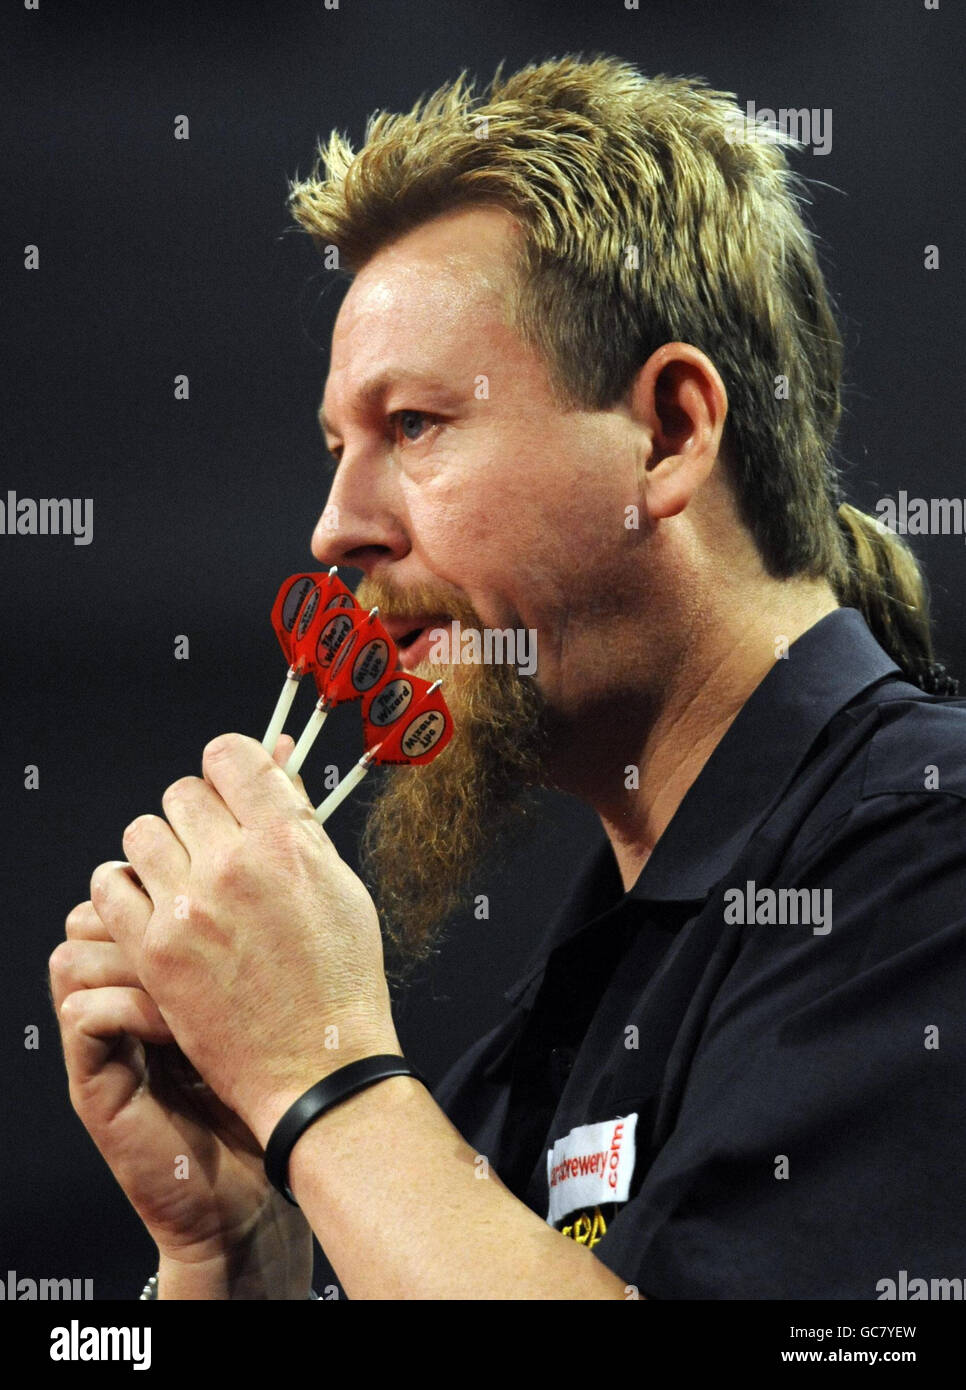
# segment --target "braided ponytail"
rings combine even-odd
[[[877,641],[901,668],[908,679],[930,694],[957,695],[959,684],[934,658],[926,581],[908,544],[879,520],[844,502],[837,509],[837,520],[846,543],[847,567],[832,583],[841,604],[859,609]]]

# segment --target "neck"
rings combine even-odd
[[[689,630],[687,640],[668,651],[657,690],[650,689],[645,675],[633,695],[625,688],[615,700],[598,699],[593,715],[593,727],[601,732],[595,740],[581,740],[583,755],[575,757],[572,744],[566,758],[567,776],[561,787],[596,809],[614,851],[625,889],[632,886],[684,797],[750,695],[774,666],[779,634],[789,645],[839,604],[825,581],[770,583],[737,607],[731,601]],[[586,712],[579,725],[587,728]]]

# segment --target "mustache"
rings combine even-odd
[[[363,577],[354,593],[360,607],[368,610],[377,605],[381,612],[400,618],[406,618],[432,614],[448,615],[449,619],[456,619],[465,627],[481,628],[484,624],[470,603],[455,590],[428,582],[400,585],[386,576]]]

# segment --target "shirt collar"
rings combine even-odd
[[[702,902],[730,869],[774,803],[779,800],[819,736],[837,712],[872,685],[901,670],[876,641],[861,614],[853,608],[838,608],[819,620],[789,647],[787,658],[778,659],[746,701],[690,787],[630,890],[621,898],[612,885],[621,883],[609,842],[596,850],[563,910],[525,972],[505,996],[515,1002],[542,968],[551,950],[603,911],[627,901],[663,903]]]

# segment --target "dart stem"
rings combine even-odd
[[[270,754],[274,753],[275,746],[281,733],[297,692],[301,677],[294,667],[290,666],[274,711],[261,744]]]
[[[329,710],[321,698],[317,704],[298,741],[289,759],[283,769],[290,778],[294,778],[298,773],[326,720]]]
[[[372,749],[361,758],[335,789],[334,788],[315,811],[315,819],[322,825],[349,794],[368,773],[376,749]]]

